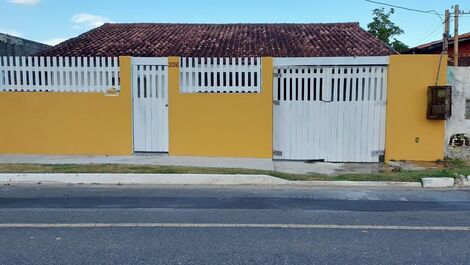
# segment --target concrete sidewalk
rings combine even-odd
[[[47,155],[0,155],[0,164],[5,163],[55,164],[122,164],[145,165],[181,166],[198,167],[233,168],[239,168],[275,171],[294,174],[305,174],[328,175],[353,174],[376,173],[383,171],[385,166],[383,163],[338,163],[316,162],[292,161],[274,161],[270,159],[238,158],[221,158],[169,156],[165,154],[137,154],[130,156],[69,156],[59,155],[55,156]]]
[[[421,188],[421,182],[404,182],[382,181],[295,181],[287,180],[266,175],[215,174],[139,174],[129,173],[123,174],[93,173],[4,173],[0,175],[0,184],[33,184],[37,183],[44,184],[111,184],[115,185],[119,184],[126,185],[251,185],[272,186],[283,185],[300,186],[304,187],[309,186],[326,186],[349,187],[388,187]]]

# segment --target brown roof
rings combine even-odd
[[[407,53],[423,53],[430,52],[436,50],[441,50],[442,48],[443,40],[441,39],[435,41],[419,45],[410,49]],[[462,34],[460,34],[458,43],[460,44],[462,42],[469,41],[470,39],[470,32]],[[454,40],[453,38],[449,38],[449,45],[453,46]]]
[[[217,57],[243,57],[262,56],[285,57],[319,57],[342,56],[381,56],[395,53],[392,49],[360,27],[358,23],[304,24],[163,24],[149,23],[119,24],[109,23],[74,38],[68,40],[40,54],[50,56],[117,56],[121,55],[146,56]]]

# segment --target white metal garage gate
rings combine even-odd
[[[167,72],[168,58],[149,58],[137,57],[132,59],[132,80],[133,102],[133,140],[135,152],[168,152],[168,83]]]
[[[274,66],[274,91],[273,95],[274,129],[273,158],[291,160],[321,160],[335,162],[379,162],[379,156],[384,153],[385,137],[385,122],[388,57],[377,57],[365,58],[324,58],[298,59],[276,58]]]

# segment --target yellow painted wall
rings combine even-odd
[[[261,93],[253,94],[183,94],[179,92],[179,67],[169,67],[169,155],[199,156],[243,157],[272,158],[272,58],[262,58],[262,86]],[[179,61],[177,57],[170,57],[169,61],[170,65]]]
[[[132,57],[120,57],[121,71],[121,93],[117,96],[106,96],[102,93],[74,93],[52,92],[0,92],[0,153],[5,154],[108,154],[117,155],[132,154],[131,99],[131,73],[130,66]]]
[[[414,160],[431,161],[444,158],[444,147],[445,121],[435,120],[428,120],[426,117],[427,103],[427,92],[428,86],[435,84],[438,69],[439,59],[439,55],[392,55],[390,61],[388,75],[388,87],[387,110],[386,135],[385,160]],[[447,84],[446,78],[447,72],[447,57],[443,56],[441,63],[439,85],[443,85]]]

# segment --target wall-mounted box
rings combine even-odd
[[[445,120],[451,117],[451,86],[429,86],[428,88],[427,99],[428,103],[427,110],[427,119],[441,120]]]

